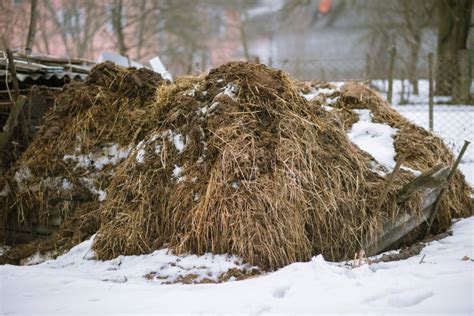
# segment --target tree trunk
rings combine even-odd
[[[117,44],[119,51],[120,55],[127,56],[127,48],[125,44],[124,36],[123,32],[122,17],[123,1],[121,0],[116,0],[115,3],[114,7],[112,11],[112,20],[113,26],[117,39]]]
[[[248,60],[249,62],[250,56],[249,55],[247,37],[245,27],[247,22],[248,16],[244,3],[241,3],[239,9],[240,19],[240,23],[239,28],[241,41],[243,49],[244,56],[247,62]]]
[[[146,4],[146,0],[141,0],[140,5],[140,15],[141,17],[138,26],[138,38],[137,49],[136,58],[139,62],[142,56],[141,54],[143,45],[144,34],[145,24],[146,19],[145,16]]]
[[[34,40],[36,31],[37,19],[38,12],[37,7],[38,1],[36,0],[31,0],[31,4],[30,21],[26,45],[25,47],[28,49],[32,49],[34,44]]]
[[[419,53],[421,46],[421,34],[415,34],[413,40],[414,41],[412,44],[410,50],[410,59],[408,65],[409,65],[408,70],[408,78],[410,81],[412,85],[413,89],[413,94],[415,95],[419,95],[418,83],[417,72],[417,68]]]
[[[453,99],[457,99],[456,90],[462,90],[455,87],[461,84],[459,67],[458,62],[458,51],[463,50],[467,48],[467,37],[469,31],[472,7],[472,0],[438,0],[438,15],[439,19],[438,26],[437,59],[436,86],[435,95],[452,95]]]

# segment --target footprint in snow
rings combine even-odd
[[[388,298],[388,303],[393,306],[396,307],[402,308],[404,307],[408,307],[416,305],[433,296],[435,294],[431,291],[423,290],[418,290],[414,292],[407,292],[402,294],[394,295]]]
[[[275,298],[284,298],[289,290],[291,288],[288,286],[283,286],[278,288],[273,291],[272,296]]]

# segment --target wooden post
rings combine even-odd
[[[385,186],[383,191],[382,192],[375,209],[375,214],[377,214],[380,210],[383,203],[388,193],[388,191],[393,182],[393,181],[398,173],[401,166],[404,160],[404,156],[401,156],[397,162],[393,170],[390,174],[388,178]]]
[[[460,79],[459,93],[460,99],[462,103],[469,101],[470,97],[471,70],[470,66],[469,57],[469,50],[465,49],[458,52],[458,61],[459,65],[455,65],[459,67]]]
[[[14,91],[14,97],[12,101],[16,101],[16,100],[20,94],[19,86],[17,77],[16,72],[16,68],[14,62],[13,54],[11,50],[8,47],[6,51],[7,52],[7,56],[9,68],[10,71],[12,76],[12,80]]]
[[[405,88],[405,71],[402,71],[402,75],[400,80],[401,82],[401,89],[399,105],[408,103],[409,96],[408,95],[406,99],[405,96],[406,93]]]
[[[396,48],[393,46],[389,51],[390,57],[388,75],[388,84],[387,99],[388,104],[392,104],[393,87],[394,67],[395,60],[396,54]]]
[[[428,102],[429,108],[429,130],[433,132],[434,122],[434,114],[433,116],[434,111],[433,90],[434,92],[433,81],[433,54],[429,52],[428,57],[428,66],[429,86],[429,98]]]
[[[439,210],[439,207],[444,194],[446,191],[448,187],[450,182],[453,177],[458,166],[466,150],[470,143],[470,142],[465,140],[462,148],[450,172],[446,181],[446,185],[440,192],[437,198],[433,207],[433,210],[428,221],[428,226],[425,232],[425,236],[428,235],[433,223],[436,216]]]
[[[9,69],[11,73],[12,77],[12,81],[14,90],[14,94],[12,102],[16,102],[16,101],[20,95],[20,92],[18,80],[16,73],[16,69],[15,65],[12,51],[9,49],[7,49],[7,54]],[[22,110],[21,110],[19,114],[16,114],[15,119],[14,126],[16,125],[16,121],[19,115],[19,117],[22,135],[25,140],[28,140],[29,136],[29,128]],[[23,109],[23,104],[21,108]]]
[[[0,153],[5,148],[12,135],[14,127],[15,127],[18,116],[22,110],[25,103],[27,99],[24,95],[20,95],[16,100],[11,110],[8,118],[6,123],[3,128],[3,132],[1,133],[0,134]]]
[[[364,78],[365,80],[369,80],[371,76],[370,69],[370,57],[369,53],[366,53],[365,67]]]

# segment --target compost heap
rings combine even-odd
[[[162,87],[158,93],[156,103],[159,124],[131,153],[118,169],[109,188],[107,199],[102,207],[101,227],[92,246],[100,259],[110,259],[120,255],[142,254],[167,246],[179,253],[230,253],[238,255],[248,262],[266,269],[273,269],[298,261],[304,261],[319,253],[331,260],[350,259],[363,243],[364,236],[380,231],[385,220],[401,213],[416,214],[420,211],[420,195],[416,194],[404,203],[397,204],[395,195],[400,188],[416,176],[405,168],[395,180],[380,211],[376,212],[375,207],[385,183],[385,178],[373,170],[379,164],[368,154],[350,142],[340,118],[316,102],[308,102],[300,95],[299,88],[282,72],[259,65],[244,63],[230,63],[213,70],[205,77],[180,79],[175,85]],[[436,154],[449,155],[441,143],[432,150],[443,149]]]
[[[361,111],[368,110],[372,121],[376,123],[381,123],[398,130],[394,136],[394,144],[397,160],[404,155],[404,166],[423,172],[427,171],[438,165],[453,166],[454,158],[452,153],[439,137],[412,123],[395,110],[376,92],[365,85],[357,82],[333,83],[322,81],[315,81],[307,83],[299,83],[300,91],[312,103],[319,104],[339,117],[346,131],[350,131],[352,126],[360,120]],[[471,216],[474,206],[471,197],[474,191],[466,182],[463,174],[458,169],[441,202],[440,211],[432,228],[432,233],[436,234],[446,230],[451,224],[452,218]]]
[[[60,229],[45,241],[37,241],[15,249],[9,254],[11,261],[33,254],[37,251],[64,250],[80,242],[97,231],[99,224],[98,208],[106,196],[105,191],[118,163],[128,156],[129,152],[135,141],[154,126],[153,121],[149,119],[146,105],[151,104],[157,87],[165,83],[161,76],[147,69],[121,68],[109,62],[95,66],[86,83],[71,83],[57,97],[54,108],[46,115],[44,124],[27,150],[8,172],[0,185],[3,189],[0,196],[5,239],[10,240],[9,228],[20,230],[25,227],[40,235],[46,228]]]

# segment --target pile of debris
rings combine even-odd
[[[251,265],[270,270],[298,261],[304,261],[321,252],[329,260],[349,259],[362,248],[377,252],[387,247],[384,232],[388,223],[407,217],[421,219],[426,209],[426,188],[413,190],[400,199],[400,194],[411,183],[430,174],[439,162],[451,167],[452,155],[440,139],[404,120],[375,93],[360,84],[316,86],[303,88],[283,72],[256,64],[232,62],[211,70],[208,75],[181,78],[171,85],[147,70],[119,69],[108,63],[97,66],[86,83],[70,85],[57,99],[58,106],[50,114],[36,140],[6,177],[5,205],[8,211],[7,228],[19,221],[36,226],[57,221],[59,230],[45,242],[38,242],[26,252],[20,247],[23,256],[35,250],[65,249],[95,233],[93,248],[99,259],[111,259],[121,255],[143,254],[170,247],[176,254],[228,253],[238,256]],[[472,191],[459,172],[451,183],[441,206],[433,232],[445,230],[450,226],[450,217],[469,216],[472,206],[469,195]],[[380,153],[367,147],[366,130],[376,131],[371,136],[382,134],[386,150]],[[420,236],[415,229],[413,236],[391,239],[389,247]],[[391,178],[400,155],[406,157],[399,173]],[[439,192],[439,185],[430,189],[430,196]],[[13,258],[14,250],[6,254]]]

